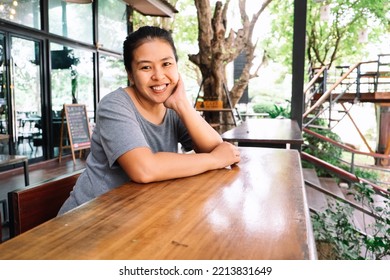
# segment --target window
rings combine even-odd
[[[88,112],[94,112],[94,107],[93,56],[92,52],[76,49],[53,43],[50,44],[51,53],[51,79],[52,101],[52,110],[55,112],[61,111],[63,107],[63,104],[70,104],[74,102],[87,105]],[[89,117],[93,117],[90,114]]]
[[[41,28],[40,24],[41,20],[39,0],[26,1],[16,0],[11,0],[7,1],[0,1],[0,18],[19,24],[27,26],[34,28],[39,29]]]
[[[104,55],[100,55],[99,60],[99,72],[100,94],[100,99],[105,95],[111,92],[120,87],[127,87],[127,74],[124,67],[123,60],[112,56]]]
[[[72,39],[83,42],[91,44],[93,43],[93,33],[92,26],[93,28],[92,11],[92,4],[78,4],[68,3],[64,1],[60,0],[49,0],[49,32]]]
[[[107,49],[121,53],[123,49],[123,41],[125,40],[127,33],[127,29],[126,6],[123,2],[116,0],[107,0],[103,1],[98,1],[98,27],[99,37],[98,41],[101,48]]]

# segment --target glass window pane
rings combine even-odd
[[[93,58],[93,53],[88,51],[73,48],[62,45],[52,43],[50,44],[51,56],[51,85],[52,107],[52,126],[53,134],[54,156],[58,156],[58,149],[60,141],[61,119],[61,113],[64,104],[71,104],[76,101],[79,104],[85,104],[87,108],[87,112],[91,122],[94,122],[94,83],[93,79],[94,75]]]
[[[10,61],[11,79],[13,86],[11,96],[14,107],[14,112],[17,112],[14,116],[14,136],[16,141],[16,154],[26,154],[30,157],[37,157],[42,156],[42,149],[38,149],[37,141],[42,140],[41,99],[41,90],[40,52],[39,43],[21,38],[11,37],[11,59]]]
[[[93,53],[88,51],[73,48],[53,43],[51,43],[51,81],[52,103],[52,110],[55,112],[61,111],[63,107],[63,104],[71,104],[75,101],[80,104],[86,104],[90,119],[93,118],[94,107],[93,57]]]
[[[52,33],[69,38],[79,41],[92,44],[93,43],[92,26],[93,28],[92,11],[92,4],[80,4],[68,3],[64,1],[60,0],[49,0],[49,31]]]
[[[123,42],[125,39],[127,34],[126,15],[126,5],[124,2],[116,0],[106,0],[104,1],[99,1],[98,12],[99,10],[98,19],[99,43],[102,48],[113,50],[121,53],[123,48]]]
[[[0,1],[0,18],[19,24],[27,26],[34,28],[39,29],[41,28],[40,23],[40,9],[39,0],[24,1],[18,0],[10,0],[6,1]]]
[[[3,34],[0,34],[0,134],[9,134],[8,129],[8,113],[7,115],[8,107],[8,99],[7,101],[8,96],[6,92],[7,84],[7,68],[5,65],[5,52],[4,54],[5,48],[5,38]],[[5,154],[4,148],[5,144],[4,143],[5,141],[3,140],[3,144],[0,140],[0,151]]]
[[[100,55],[99,60],[99,73],[100,95],[100,99],[107,94],[113,91],[118,88],[127,86],[127,74],[124,67],[123,60],[112,56],[104,55]]]

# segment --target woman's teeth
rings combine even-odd
[[[166,88],[166,85],[161,85],[159,86],[155,86],[151,88],[156,91],[160,91]]]

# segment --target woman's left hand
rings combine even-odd
[[[171,109],[176,110],[178,106],[184,102],[188,102],[185,92],[184,84],[180,76],[179,75],[179,79],[174,89],[173,90],[172,94],[168,97],[164,103],[164,106]]]

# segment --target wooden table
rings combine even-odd
[[[0,134],[0,142],[3,141],[8,141],[9,137],[9,135],[7,134]]]
[[[242,161],[232,168],[210,171],[200,175],[185,178],[147,184],[127,183],[67,213],[10,240],[0,245],[0,259],[139,259],[143,260],[158,259],[209,260],[224,259],[228,260],[245,259],[316,259],[316,251],[304,189],[300,159],[298,151],[294,150],[262,148],[241,148]]]
[[[0,134],[0,144],[1,152],[4,152],[4,146],[7,145],[8,139],[9,139],[9,135],[7,134]],[[0,121],[0,129],[1,127],[1,119]]]
[[[248,119],[236,127],[222,134],[222,138],[226,141],[233,142],[237,142],[239,146],[266,147],[283,148],[290,147],[290,145],[301,145],[303,142],[302,133],[296,121],[289,119],[274,119],[266,118],[264,119]]]
[[[25,185],[28,186],[29,184],[29,178],[28,163],[28,159],[26,156],[14,155],[8,155],[0,154],[0,167],[9,166],[18,164],[22,163],[24,168],[24,173]]]

